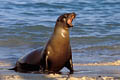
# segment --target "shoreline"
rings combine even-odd
[[[118,61],[108,62],[98,63],[94,63],[82,64],[74,64],[74,66],[120,66],[120,60],[116,60]]]
[[[3,62],[5,61],[0,61],[0,80],[35,80],[33,79],[38,80],[118,80],[120,79],[119,74],[120,76],[120,69],[119,64],[120,66],[120,60],[116,60],[118,61],[103,63],[96,63],[80,64],[74,64],[75,72],[75,73],[69,76],[68,77],[67,72],[62,72],[65,74],[41,74],[25,73],[19,73],[11,70],[7,70],[7,69],[12,67],[12,64],[8,63]]]

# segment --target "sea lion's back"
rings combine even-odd
[[[34,51],[30,52],[32,53],[27,54],[19,59],[18,62],[21,63],[31,64],[35,65],[41,62],[40,61],[41,57],[40,59],[41,53],[43,48],[39,48],[41,49],[38,49]],[[39,60],[38,61],[38,59],[39,59]]]

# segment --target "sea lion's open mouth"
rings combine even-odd
[[[71,27],[73,27],[72,23],[73,19],[77,16],[76,15],[75,13],[71,13],[68,17],[67,24]]]

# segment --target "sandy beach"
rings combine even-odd
[[[62,70],[62,73],[64,74],[41,74],[25,73],[20,73],[10,70],[8,70],[9,67],[10,69],[13,65],[6,63],[2,61],[0,61],[0,80],[120,80],[120,61],[118,60],[119,61],[104,63],[97,63],[81,64],[74,64],[75,73],[71,75],[67,76],[69,75],[67,75],[68,73]]]
[[[0,80],[120,80],[120,0],[0,0]],[[47,42],[53,33],[54,32],[54,28],[56,24],[57,18],[61,15],[65,13],[71,13],[73,12],[77,13],[76,14],[76,18],[72,21],[73,26],[69,31],[70,41],[72,52],[72,56],[74,68],[74,74],[68,76],[69,69],[64,68],[61,70],[62,74],[45,74],[25,73],[19,73],[11,70],[7,70],[14,67],[16,62],[19,58],[32,51],[45,46]],[[66,20],[66,24],[68,25],[68,19],[63,19],[63,21]],[[58,37],[58,44],[59,46],[61,40]],[[63,50],[62,48],[61,51]]]

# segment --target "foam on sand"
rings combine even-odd
[[[0,67],[3,67],[10,66],[12,65],[4,62],[5,61],[0,61]]]
[[[76,66],[120,66],[120,60],[116,60],[118,61],[110,62],[98,63],[94,63],[82,64],[73,64]]]

